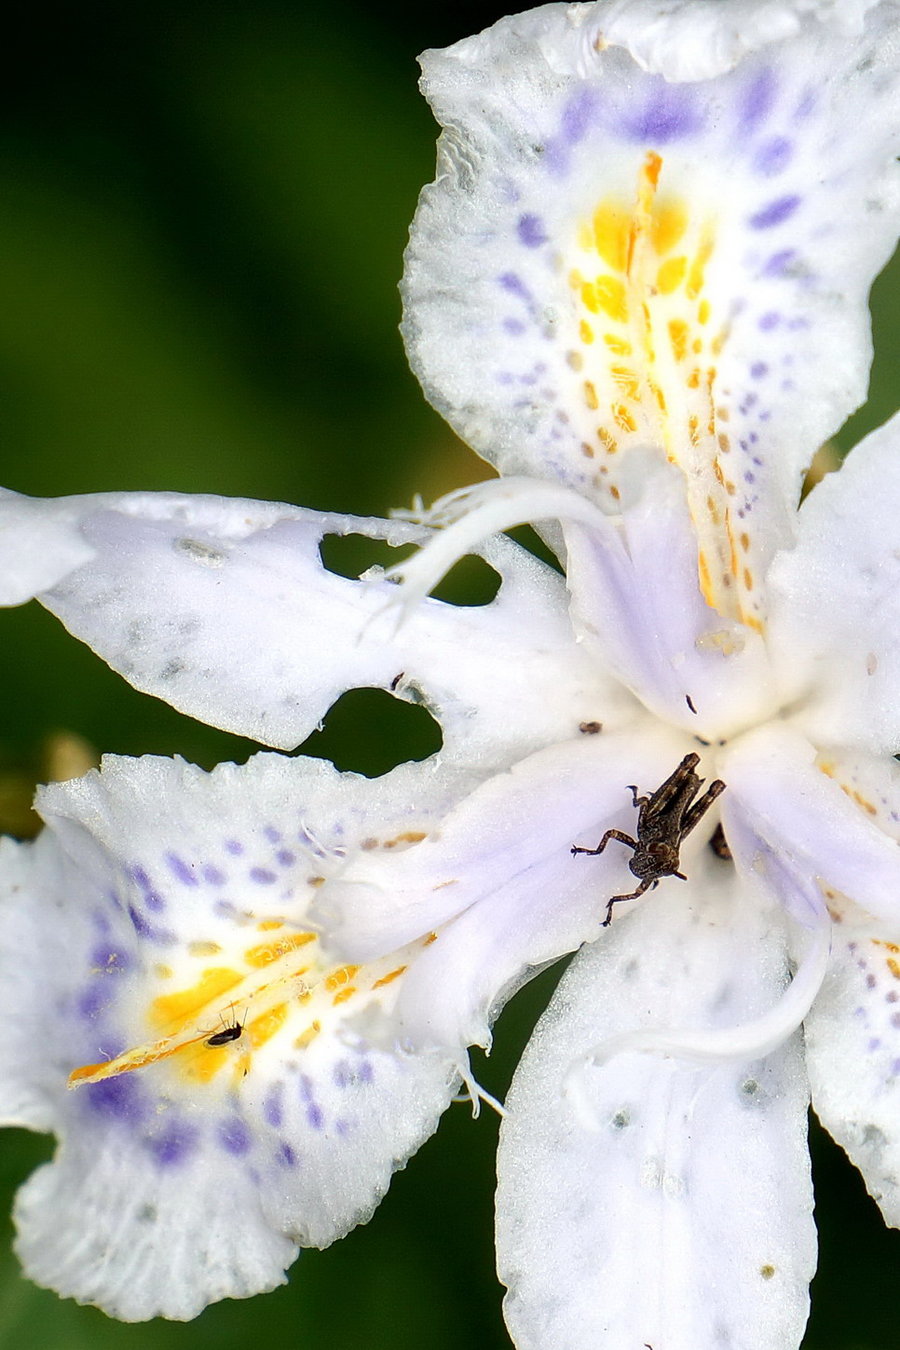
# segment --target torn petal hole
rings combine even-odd
[[[561,575],[565,575],[564,569],[561,565],[559,558],[541,532],[531,525],[520,525],[503,532],[522,547],[552,568]],[[544,522],[541,527],[541,531],[546,530],[548,538],[556,539],[559,532],[559,527]]]
[[[323,564],[330,572],[356,580],[374,567],[385,570],[399,563],[417,551],[414,545],[392,546],[381,540],[374,540],[359,534],[344,535],[325,535],[320,542],[319,551]],[[495,597],[500,587],[501,577],[483,558],[469,554],[457,562],[431,592],[434,598],[459,607],[479,607],[489,604]]]
[[[298,753],[331,760],[339,770],[360,773],[369,778],[379,778],[401,763],[426,759],[440,750],[443,742],[440,726],[426,708],[416,703],[413,688],[406,688],[403,673],[396,694],[373,688],[353,689],[342,695],[328,711],[321,727],[308,738]]]

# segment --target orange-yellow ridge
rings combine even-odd
[[[698,538],[698,576],[705,600],[722,614],[761,628],[753,605],[754,573],[739,557],[731,500],[738,490],[718,458],[730,452],[730,437],[718,429],[718,419],[727,420],[728,407],[717,408],[714,399],[716,369],[688,364],[707,348],[717,356],[727,340],[726,326],[710,335],[703,331],[710,323],[713,308],[704,292],[708,268],[716,247],[713,221],[692,214],[681,198],[660,192],[663,158],[651,149],[643,158],[631,204],[618,197],[605,197],[575,231],[580,264],[569,271],[569,283],[583,312],[577,327],[583,351],[567,353],[569,367],[586,372],[580,386],[583,406],[595,425],[581,447],[590,459],[597,444],[605,457],[631,445],[656,441],[685,472],[689,507]],[[605,461],[596,477],[615,500],[620,494]],[[741,548],[749,553],[748,533],[741,530]],[[598,364],[598,350],[616,359]]]

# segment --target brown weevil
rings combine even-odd
[[[656,887],[661,878],[672,875],[686,881],[685,875],[678,870],[680,846],[727,785],[721,780],[715,779],[699,799],[695,800],[704,782],[695,772],[700,756],[689,752],[666,781],[649,796],[638,796],[636,785],[628,785],[635,807],[639,808],[636,839],[617,829],[608,829],[595,849],[572,846],[572,854],[600,855],[611,839],[624,843],[634,850],[629,867],[641,884],[631,893],[614,896],[609,900],[603,926],[610,925],[613,906],[618,902],[633,899]]]

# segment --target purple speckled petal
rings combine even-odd
[[[776,548],[788,545],[803,473],[817,448],[864,398],[870,356],[866,302],[870,282],[889,254],[897,234],[897,83],[900,6],[873,7],[851,39],[834,13],[738,4],[660,6],[633,0],[584,10],[549,7],[503,20],[478,37],[424,57],[424,85],[439,120],[453,127],[437,180],[422,196],[406,259],[404,328],[411,362],[434,405],[500,472],[557,479],[617,509],[633,449],[656,443],[682,470],[698,545],[698,570],[707,600],[723,614],[760,628],[766,620],[765,570]],[[497,185],[513,182],[508,204]]]
[[[426,943],[387,953],[366,967],[336,968],[309,930],[310,903],[324,880],[358,854],[393,850],[423,839],[463,788],[453,774],[435,777],[432,766],[407,764],[376,781],[339,773],[325,761],[266,754],[207,773],[178,760],[105,758],[102,770],[42,790],[40,805],[47,827],[33,844],[0,843],[0,996],[17,1010],[0,1042],[0,1119],[57,1134],[58,1154],[23,1187],[17,1202],[18,1250],[28,1273],[39,1282],[131,1321],[160,1315],[188,1319],[217,1298],[247,1296],[279,1284],[299,1245],[325,1245],[370,1216],[396,1168],[429,1136],[455,1091],[466,1047],[458,1041],[426,1055],[412,1056],[387,1032],[406,972]],[[168,998],[172,1018],[161,1028],[159,1018]],[[167,929],[150,915],[161,904]]]

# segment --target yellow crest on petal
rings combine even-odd
[[[599,482],[613,500],[619,500],[618,469],[622,454],[635,445],[659,445],[685,473],[688,501],[698,538],[698,571],[701,588],[708,603],[724,615],[760,628],[749,599],[755,579],[741,558],[749,551],[749,537],[734,523],[731,500],[737,492],[729,471],[728,409],[716,402],[717,360],[728,337],[727,318],[717,314],[706,289],[707,269],[716,247],[715,213],[691,208],[681,196],[665,192],[664,158],[650,150],[641,164],[632,200],[606,196],[577,227],[567,276],[579,313],[579,346],[566,353],[570,367],[581,376],[583,406],[594,417],[595,433],[581,445],[586,457],[598,460]]]

